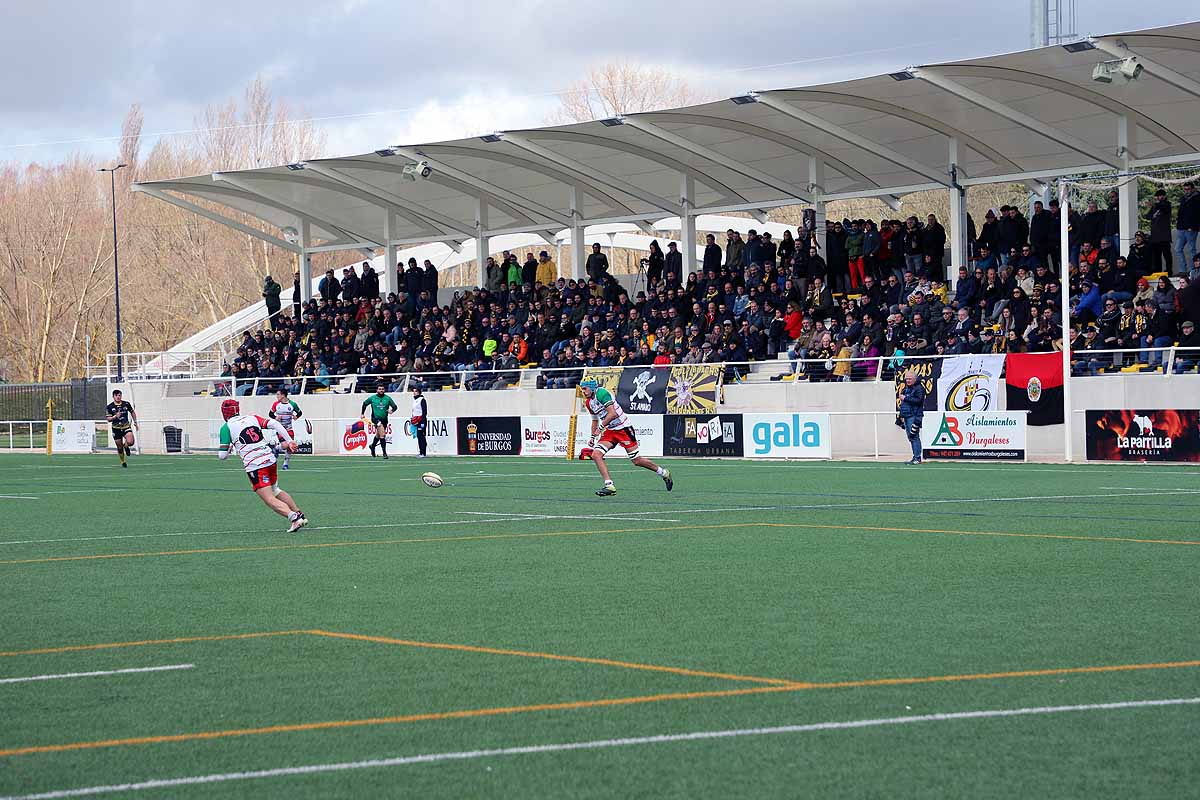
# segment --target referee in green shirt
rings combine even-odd
[[[386,444],[387,444],[388,412],[397,410],[397,405],[386,393],[386,385],[380,382],[377,386],[375,394],[368,397],[362,404],[361,412],[365,418],[369,406],[371,410],[370,424],[374,427],[375,437],[370,446],[371,457],[376,457],[375,449],[377,445],[382,449],[383,458],[388,459]]]

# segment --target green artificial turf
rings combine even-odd
[[[673,461],[674,493],[648,472],[616,464],[617,497],[594,497],[599,482],[592,465],[545,459],[296,457],[281,479],[313,523],[297,536],[259,502],[237,465],[207,457],[136,457],[122,470],[113,456],[3,456],[0,463],[0,678],[191,664],[190,669],[0,684],[0,797],[180,777],[500,748],[962,712],[1200,697],[1199,471],[1194,467],[995,465]],[[120,797],[833,797],[1156,797],[1189,795],[1200,785],[1200,704],[836,729],[486,757],[117,792]],[[448,485],[432,491],[417,480],[425,469],[442,473]],[[1152,665],[1130,670],[1060,671],[1122,665]],[[83,649],[75,646],[134,642],[149,644]],[[292,631],[281,635],[161,641]]]

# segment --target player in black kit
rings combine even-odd
[[[139,427],[135,410],[131,404],[123,400],[121,390],[114,390],[112,394],[114,401],[106,406],[106,418],[109,423],[111,433],[123,468],[127,468],[126,454],[131,453],[134,443],[134,436],[133,429]]]

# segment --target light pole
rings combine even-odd
[[[125,168],[127,164],[122,163],[110,168],[100,168],[98,172],[110,174],[110,185],[112,201],[112,213],[114,256],[114,283],[116,326],[117,382],[123,382],[122,328],[121,323],[118,248],[117,223],[115,189],[115,175],[118,170]]]

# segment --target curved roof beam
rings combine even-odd
[[[217,182],[226,182],[241,189],[256,198],[262,198],[269,201],[282,210],[287,211],[299,217],[304,217],[329,230],[337,232],[349,239],[373,244],[377,246],[384,246],[372,236],[367,236],[338,224],[315,215],[308,211],[297,206],[292,205],[253,186],[241,177],[233,174],[214,172],[211,178]]]
[[[909,74],[982,109],[1005,118],[1030,132],[1049,139],[1064,147],[1100,163],[1104,163],[1118,170],[1123,168],[1121,161],[1113,154],[1092,145],[1068,133],[1036,119],[1018,110],[951,79],[939,67],[921,67],[908,70]]]
[[[676,133],[657,126],[647,120],[644,115],[632,115],[620,118],[623,123],[666,143],[734,171],[749,178],[762,185],[782,192],[786,195],[808,202],[812,201],[811,193],[804,188],[799,187],[748,164],[724,155],[717,151],[689,140]]]
[[[290,174],[286,175],[263,172],[255,173],[255,179],[278,181],[288,183],[299,183],[360,199],[385,211],[390,211],[423,229],[417,235],[443,236],[446,232],[431,221],[412,212],[404,206],[392,203],[381,197],[348,184],[317,178],[307,175]],[[324,172],[306,164],[304,168],[323,176]]]
[[[1153,119],[1114,98],[1076,84],[1048,76],[1015,69],[982,65],[956,65],[938,67],[939,71],[949,76],[997,79],[1056,91],[1105,109],[1118,116],[1127,116],[1145,130],[1169,146],[1177,146],[1189,152],[1192,146],[1184,139]]]
[[[436,153],[478,158],[505,164],[527,170],[564,184],[569,187],[574,185],[578,181],[575,177],[543,163],[507,153],[453,145],[435,145],[421,145],[416,151],[423,154]],[[584,186],[588,194],[600,201],[609,205],[612,210],[633,213],[633,209],[610,194],[603,187],[594,185],[590,182]]]
[[[1128,47],[1151,47],[1200,53],[1200,40],[1191,39],[1183,37],[1148,33],[1128,35],[1123,34],[1107,37],[1098,37],[1122,40]]]
[[[496,135],[504,142],[558,165],[584,184],[591,184],[598,181],[627,195],[639,199],[653,207],[673,215],[678,213],[678,208],[669,200],[642,189],[629,182],[598,170],[583,163],[557,153],[532,141],[520,132],[503,132]]]
[[[879,186],[875,182],[846,162],[808,143],[785,134],[766,128],[741,121],[707,116],[703,115],[666,112],[651,112],[638,115],[644,118],[655,118],[665,122],[676,122],[693,124],[738,132],[776,143],[805,155],[818,157],[844,175],[868,186]]]
[[[532,224],[538,223],[529,213],[507,202],[504,197],[499,197],[489,192],[479,190],[475,187],[446,174],[442,174],[435,170],[427,180],[460,193],[475,200],[484,199],[490,204],[516,220]],[[325,163],[336,162],[359,169],[403,175],[405,167],[376,161],[365,161],[354,158],[330,159]],[[474,230],[474,223],[468,224],[457,220],[454,224]],[[424,210],[419,213],[433,213]],[[470,233],[473,238],[476,233]]]
[[[810,100],[816,102],[824,102],[866,109],[905,119],[916,124],[950,137],[957,137],[962,145],[964,145],[998,165],[1006,167],[1014,171],[1019,171],[1023,168],[999,151],[967,132],[924,114],[895,104],[876,99],[829,91],[795,89],[793,90],[773,90],[770,95],[788,99]]]
[[[632,143],[596,135],[560,129],[536,129],[527,131],[525,135],[532,139],[541,140],[554,140],[586,144],[627,153],[688,176],[723,194],[723,200],[733,200],[740,203],[750,202],[736,190],[714,177],[661,152]]]
[[[162,201],[262,240],[289,252],[301,253],[303,248],[226,216],[202,207],[190,201],[170,194],[162,189],[152,186],[135,183],[130,186],[131,191],[144,193]],[[238,210],[241,213],[246,213],[275,228],[274,223],[252,214]]]
[[[330,159],[317,162],[305,162],[306,168],[340,184],[356,189],[364,195],[377,198],[382,202],[399,209],[407,209],[408,213],[394,212],[416,223],[430,225],[445,233],[463,236],[469,238],[474,236],[474,231],[468,223],[438,214],[371,184],[357,179],[335,168],[343,163],[359,166],[370,162],[359,162],[352,159]],[[335,189],[333,184],[321,182],[326,188]]]
[[[351,238],[356,238],[340,227],[289,206],[280,203],[270,198],[229,185],[215,183],[203,184],[166,180],[145,184],[150,188],[167,190],[191,195],[212,202],[217,202],[206,195],[215,195],[222,198],[231,198],[245,200],[270,207],[296,218],[297,222],[304,220],[329,232]],[[240,213],[248,214],[278,229],[278,223],[233,205],[228,205]]]
[[[571,223],[569,217],[561,212],[513,191],[484,180],[428,155],[419,148],[392,147],[396,153],[414,162],[427,161],[434,167],[434,174],[440,171],[449,177],[483,192],[493,198],[503,198],[505,202],[522,211],[530,219],[541,218],[568,227]]]
[[[842,126],[833,123],[775,96],[773,92],[762,92],[754,95],[758,102],[784,115],[792,118],[896,165],[942,185],[949,185],[945,171],[922,163],[891,148],[873,141]]]

